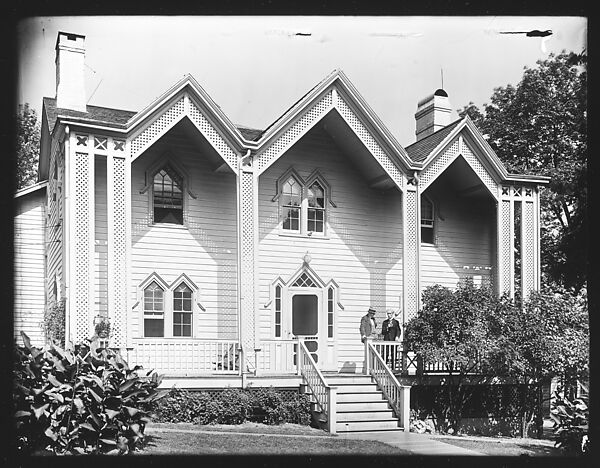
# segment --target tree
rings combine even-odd
[[[463,411],[471,399],[473,386],[468,384],[481,383],[486,376],[503,376],[529,386],[530,391],[524,407],[524,434],[528,434],[530,425],[541,427],[541,385],[554,376],[565,376],[567,380],[586,379],[589,374],[589,328],[586,290],[582,289],[578,297],[568,293],[534,292],[522,305],[504,296],[498,296],[488,287],[476,288],[470,280],[460,284],[454,291],[438,285],[427,288],[423,294],[423,307],[417,316],[408,322],[405,329],[405,340],[410,348],[419,354],[425,362],[444,363],[448,376],[441,384],[446,387],[445,404],[437,414],[438,425],[443,431],[459,429]]]
[[[19,106],[17,116],[17,143],[16,147],[17,155],[17,189],[22,189],[36,182],[37,178],[37,166],[39,158],[40,142],[40,127],[35,110],[29,107],[28,103]]]
[[[587,244],[587,85],[586,55],[563,52],[556,56],[551,54],[548,59],[538,61],[536,68],[526,68],[520,82],[515,86],[509,85],[495,89],[489,104],[485,104],[483,112],[471,103],[458,112],[460,116],[468,115],[480,129],[491,146],[510,172],[549,176],[551,181],[548,187],[541,192],[542,231],[541,236],[544,279],[554,281],[578,292],[586,282]]]
[[[436,418],[438,428],[443,432],[459,431],[463,412],[473,397],[474,384],[481,383],[488,374],[497,375],[506,373],[497,338],[490,333],[489,317],[508,307],[513,307],[512,302],[505,297],[500,298],[495,295],[490,287],[476,288],[471,281],[465,281],[454,290],[438,285],[428,287],[423,293],[423,307],[419,314],[408,322],[405,328],[405,341],[409,348],[419,354],[424,363],[439,363],[444,365],[447,375],[441,382]]]

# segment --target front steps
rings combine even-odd
[[[390,432],[399,432],[404,431],[383,394],[377,387],[370,376],[355,374],[322,373],[328,385],[337,386],[336,425],[336,432],[340,434]],[[320,415],[321,422],[324,415]]]

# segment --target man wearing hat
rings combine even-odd
[[[376,311],[373,307],[369,307],[366,315],[361,318],[360,328],[361,340],[364,343],[367,338],[371,338],[375,336],[376,322],[375,317]]]

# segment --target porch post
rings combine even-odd
[[[514,298],[514,201],[511,192],[511,186],[499,186],[499,199],[497,207],[497,245],[498,249],[497,256],[497,285],[499,294],[507,293]]]
[[[522,299],[525,300],[533,290],[539,289],[539,252],[537,247],[539,240],[539,210],[537,204],[538,192],[532,187],[523,187],[522,192],[521,231],[521,257]]]
[[[238,176],[238,257],[239,261],[238,272],[239,284],[238,288],[239,302],[239,313],[240,341],[244,351],[245,361],[242,365],[242,372],[249,371],[256,372],[255,363],[255,349],[259,347],[255,328],[257,308],[256,284],[258,277],[256,273],[258,268],[256,251],[258,243],[258,203],[257,196],[258,176],[255,177],[252,155],[248,152],[247,156],[240,158]]]
[[[404,323],[416,316],[420,306],[420,238],[420,194],[417,177],[413,177],[405,186],[405,191],[403,195],[403,293]]]
[[[91,336],[94,311],[94,200],[94,157],[92,136],[71,131],[69,135],[69,145],[70,154],[65,154],[65,159],[69,159],[68,169],[70,173],[66,175],[69,183],[71,197],[65,210],[75,214],[70,219],[69,230],[66,241],[66,245],[69,250],[69,270],[68,314],[70,326],[70,336],[66,338],[75,344]]]
[[[111,325],[112,334],[110,342],[110,347],[121,348],[128,347],[128,290],[129,285],[127,268],[129,255],[130,207],[130,163],[127,157],[127,149],[125,140],[108,138],[107,173],[107,210],[108,232],[108,313]]]

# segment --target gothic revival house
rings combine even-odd
[[[56,47],[56,97],[43,99],[39,183],[14,195],[17,206],[15,248],[15,333],[24,330],[40,345],[44,340],[40,325],[44,308],[61,299],[66,299],[66,338],[74,342],[93,336],[96,322],[106,317],[112,326],[107,346],[118,349],[130,362],[165,373],[168,382],[200,388],[244,385],[292,387],[306,382],[330,420],[336,422],[333,374],[367,374],[379,367],[378,387],[383,374],[396,390],[384,389],[404,428],[408,390],[381,368],[376,347],[361,344],[358,324],[370,305],[377,310],[379,324],[389,308],[400,311],[399,322],[406,322],[419,311],[421,292],[433,283],[453,287],[466,277],[515,294],[515,237],[520,238],[520,276],[523,294],[540,287],[539,186],[548,180],[524,174],[509,174],[468,116],[451,122],[448,96],[443,89],[420,101],[415,115],[417,142],[403,148],[340,70],[328,75],[264,131],[235,126],[191,75],[183,78],[140,112],[86,105],[84,82],[85,36],[59,32]],[[339,392],[338,406],[351,401]],[[343,411],[338,407],[338,432]]]

